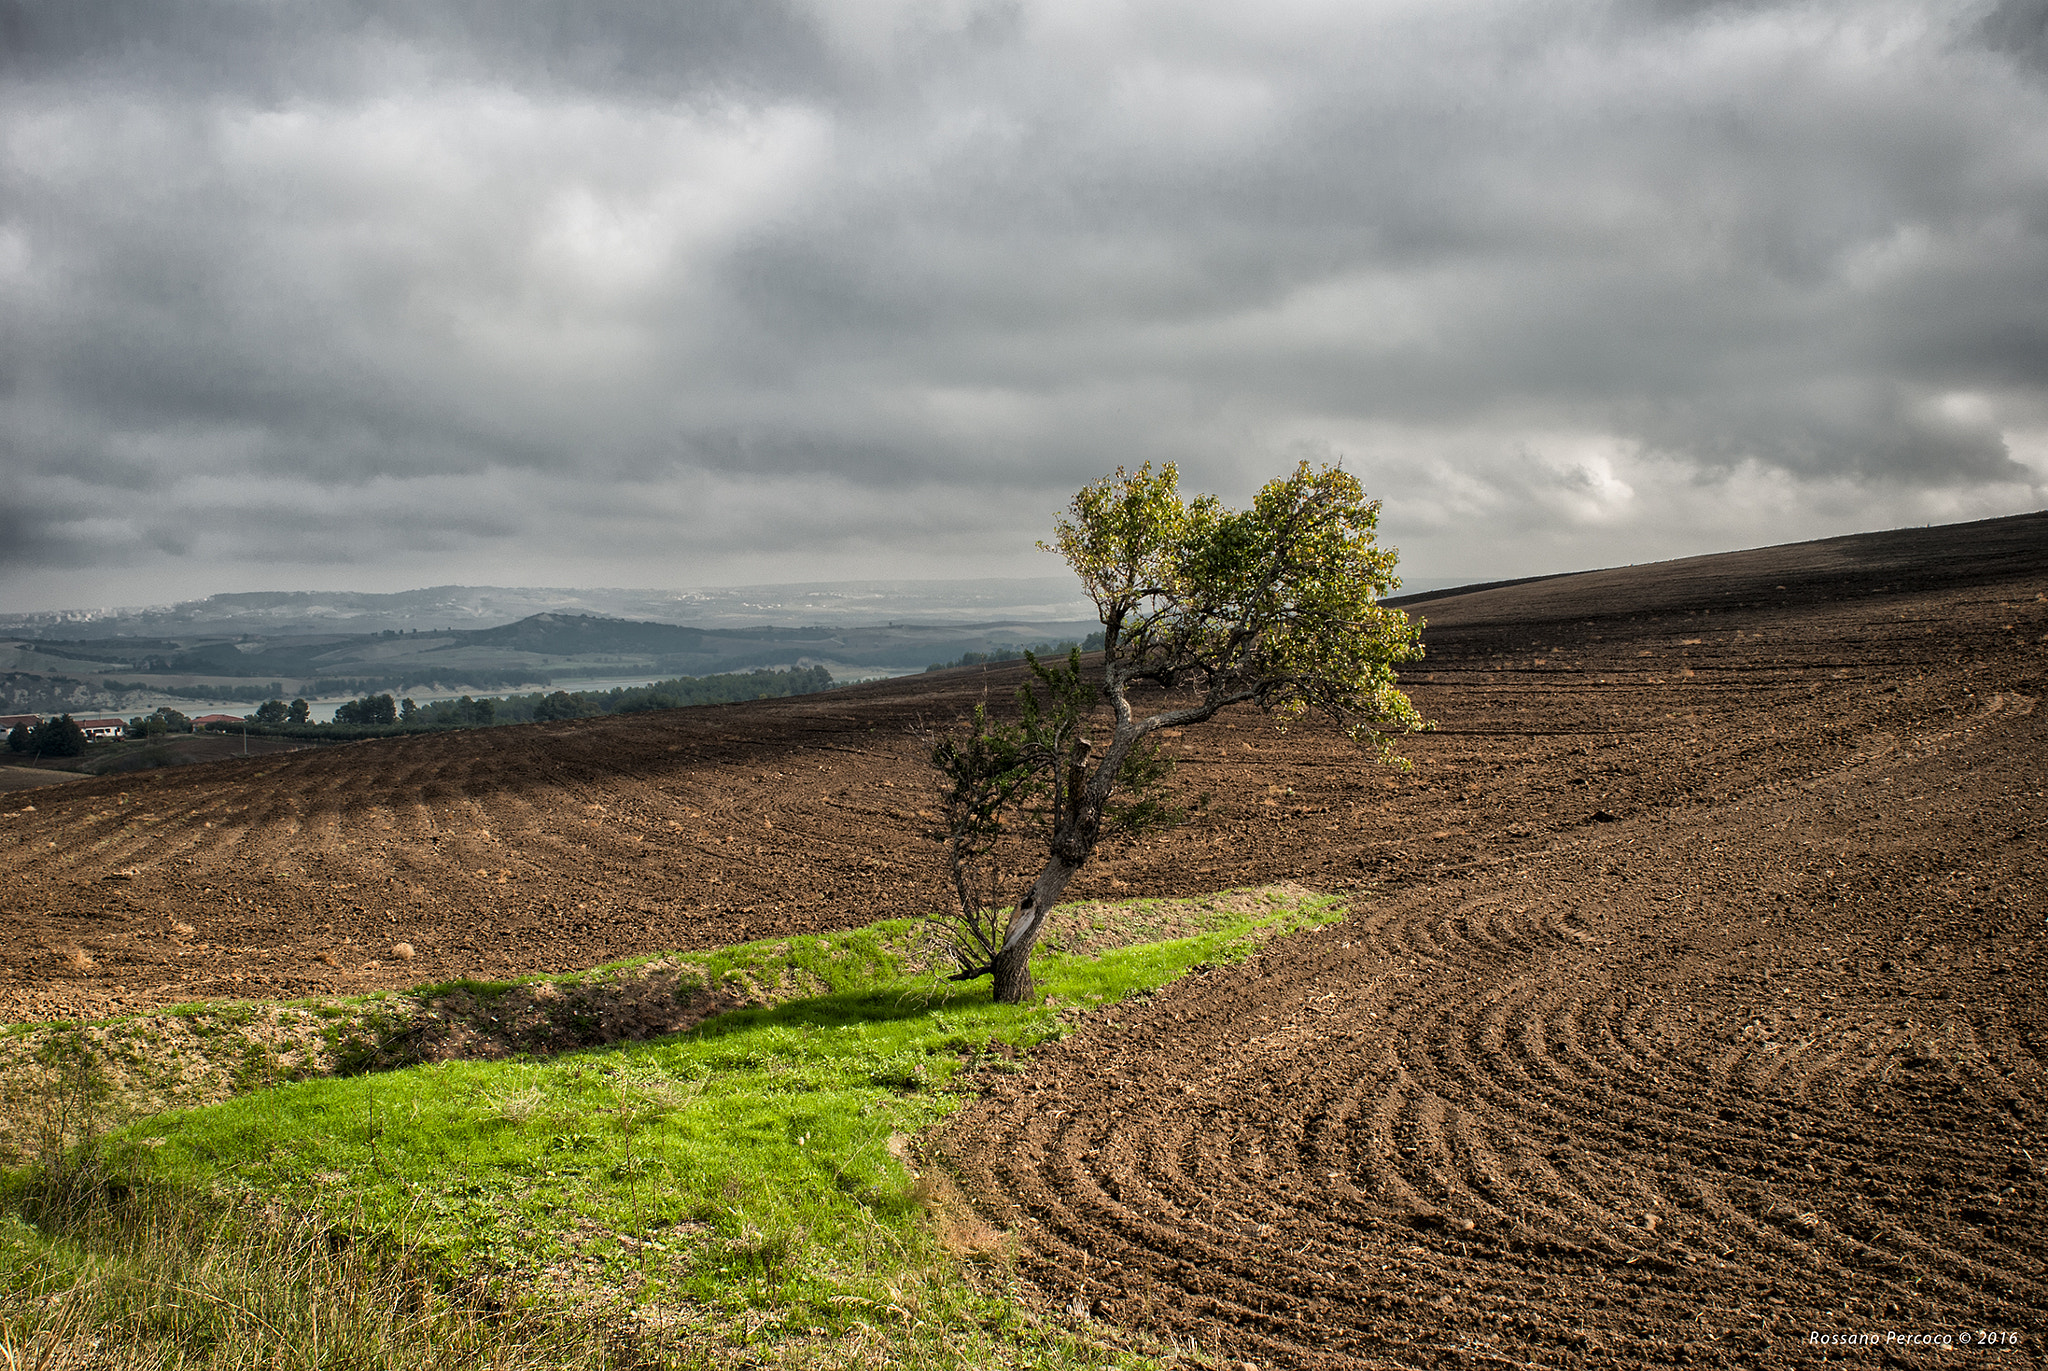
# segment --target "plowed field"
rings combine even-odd
[[[1380,771],[1316,728],[1280,738],[1248,716],[1173,739],[1186,784],[1216,796],[1207,815],[1177,832],[1105,854],[1075,895],[1179,894],[1278,879],[1357,892],[1351,920],[1196,975],[1076,1036],[972,1105],[939,1143],[978,1209],[1018,1237],[1020,1268],[1073,1314],[1141,1326],[1256,1365],[1357,1366],[1858,1362],[2039,1364],[2047,1302],[2048,904],[2040,852],[2048,810],[2048,515],[1569,576],[1426,602],[1430,658],[1407,678],[1440,731],[1405,742],[1413,773]],[[582,965],[631,952],[853,923],[938,902],[915,725],[1007,693],[1015,673],[960,672],[788,701],[355,745],[0,796],[9,861],[0,1010],[20,1019],[226,994],[273,995]]]

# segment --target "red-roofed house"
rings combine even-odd
[[[191,722],[195,729],[202,729],[211,725],[220,724],[240,724],[246,721],[242,717],[219,713],[194,717]]]
[[[125,721],[117,718],[92,718],[75,720],[88,741],[100,741],[117,740],[124,736],[126,729]]]

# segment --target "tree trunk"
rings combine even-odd
[[[1032,1002],[1038,993],[1029,968],[1030,955],[1045,926],[1045,918],[1085,860],[1071,862],[1056,856],[1050,858],[1012,919],[1005,945],[992,961],[993,997],[996,1003],[1015,1004]]]
[[[999,952],[992,962],[993,996],[996,1003],[1007,1004],[1029,1003],[1037,998],[1037,990],[1029,966],[1030,953],[1037,939],[1035,934],[1007,950]]]

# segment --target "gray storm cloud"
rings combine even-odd
[[[657,585],[856,576],[1045,573],[1031,546],[1075,485],[1123,462],[1178,459],[1191,483],[1237,498],[1299,455],[1342,455],[1387,499],[1384,527],[1416,575],[1485,577],[1608,563],[2048,504],[2048,7],[2038,3],[1165,5],[911,3],[202,3],[0,2],[0,598],[21,609],[251,586],[545,580]]]

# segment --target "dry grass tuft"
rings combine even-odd
[[[970,1203],[949,1174],[934,1167],[919,1174],[913,1186],[913,1196],[929,1215],[934,1234],[945,1251],[955,1259],[1008,1266],[1013,1261],[1017,1246],[1015,1236],[990,1225]]]

